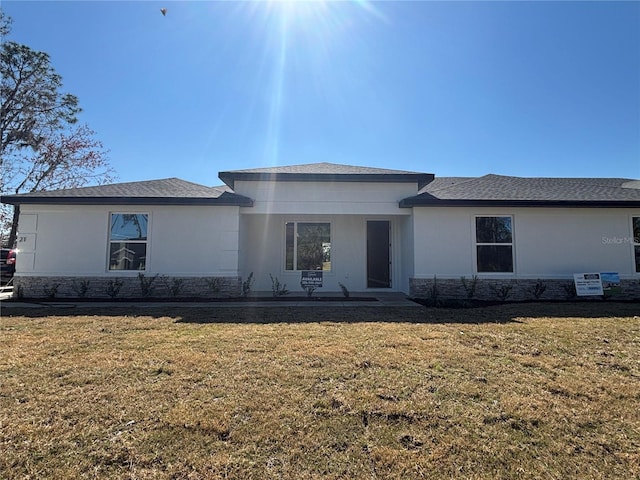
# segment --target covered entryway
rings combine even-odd
[[[390,222],[387,220],[369,220],[367,223],[367,288],[391,288],[391,269],[390,252],[391,248],[390,235]]]

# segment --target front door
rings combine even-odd
[[[377,220],[373,221],[367,221],[367,288],[391,288],[390,261],[390,222],[385,220],[380,221]]]

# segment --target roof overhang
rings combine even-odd
[[[527,207],[550,208],[556,207],[573,208],[635,208],[640,207],[640,201],[631,200],[627,201],[612,201],[560,200],[491,200],[483,199],[479,200],[465,199],[436,199],[432,197],[424,198],[417,196],[404,199],[399,202],[400,208],[423,207]]]
[[[244,196],[227,192],[223,192],[219,197],[134,197],[110,196],[62,197],[54,197],[31,195],[2,196],[1,202],[14,205],[29,204],[52,205],[162,205],[166,206],[171,205],[186,205],[195,206],[199,205],[208,206],[230,206],[253,207],[253,201],[251,198]]]
[[[228,171],[219,173],[219,178],[228,186],[232,189],[235,189],[235,181],[242,181],[288,182],[351,182],[355,183],[359,182],[378,183],[417,183],[418,190],[429,184],[434,178],[434,174],[414,173],[387,173],[383,174],[367,173],[346,174],[334,173],[296,173],[274,172],[253,172]]]

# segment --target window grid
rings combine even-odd
[[[134,213],[112,212],[109,217],[109,238],[108,271],[141,271],[146,270],[148,232],[148,223],[149,215],[145,213]]]
[[[504,215],[480,215],[475,217],[474,221],[475,235],[475,259],[477,273],[514,273],[513,236],[513,220],[512,216]]]

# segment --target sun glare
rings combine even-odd
[[[335,73],[335,55],[349,45],[363,42],[360,25],[371,19],[386,21],[384,15],[368,0],[339,1],[321,0],[265,0],[243,4],[244,14],[251,18],[255,29],[252,33],[260,50],[256,57],[260,77],[259,87],[267,98],[261,98],[267,102],[266,123],[263,153],[263,164],[276,165],[281,162],[280,149],[284,120],[291,97],[290,92],[300,86],[294,82],[302,75],[311,83],[305,86],[310,94],[330,98],[341,94],[334,78],[330,77],[329,72]]]
[[[349,9],[353,13],[359,12],[384,20],[384,16],[370,0],[353,0],[349,1],[331,0],[264,0],[270,12],[281,16],[287,25],[294,28],[305,28],[314,29],[318,27],[336,26],[350,22]],[[334,33],[325,30],[325,34]]]

